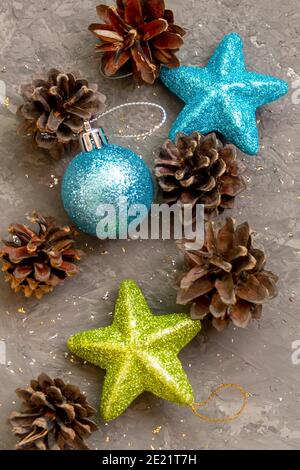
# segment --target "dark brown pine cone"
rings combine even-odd
[[[205,241],[202,249],[187,251],[184,243],[179,243],[179,247],[183,251],[188,270],[180,279],[180,287],[176,303],[184,305],[191,303],[191,318],[196,319],[202,319],[208,315],[212,316],[212,323],[220,332],[231,321],[238,327],[246,327],[252,318],[259,318],[262,310],[262,304],[277,295],[276,283],[279,279],[273,273],[264,269],[266,258],[264,252],[253,247],[251,231],[247,222],[235,227],[233,218],[227,218],[225,223],[217,233],[212,223],[208,222],[205,229]]]
[[[13,412],[8,420],[13,427],[12,432],[21,439],[15,447],[20,450],[63,450],[80,449],[85,450],[89,449],[85,441],[92,433],[98,429],[97,425],[88,418],[96,414],[96,410],[89,405],[85,396],[76,385],[66,384],[59,377],[53,380],[47,375],[43,373],[39,376],[37,380],[32,380],[28,388],[16,390],[17,395],[22,401],[22,408],[20,412]]]
[[[84,253],[74,247],[74,243],[72,229],[67,226],[62,227],[56,226],[52,218],[44,218],[40,213],[33,213],[30,222],[38,224],[39,228],[37,232],[24,225],[18,224],[9,225],[8,232],[12,235],[12,239],[8,241],[3,241],[4,246],[0,247],[0,256],[2,263],[2,269],[5,273],[5,280],[10,283],[11,288],[16,292],[22,291],[26,297],[34,296],[38,299],[42,299],[43,295],[53,291],[56,286],[62,283],[66,277],[77,274],[79,268],[73,263],[78,260]]]
[[[235,196],[246,188],[245,181],[241,175],[236,158],[236,148],[232,145],[223,146],[214,133],[204,136],[197,132],[193,132],[190,136],[180,133],[176,137],[175,144],[170,140],[166,141],[159,156],[155,161],[155,175],[162,190],[165,201],[169,203],[179,202],[183,204],[204,204],[206,215],[211,215],[224,209],[233,207]]]
[[[126,64],[130,66],[135,77],[142,83],[153,84],[159,75],[161,64],[171,67],[178,67],[180,63],[175,54],[182,45],[185,32],[182,28],[174,24],[174,16],[172,11],[165,8],[165,0],[117,0],[117,8],[104,5],[98,5],[97,10],[98,15],[105,24],[91,24],[88,29],[101,40],[102,44],[96,46],[96,51],[104,53],[102,60],[104,75],[113,76]]]
[[[78,137],[84,128],[84,122],[96,117],[104,110],[106,97],[98,91],[97,85],[88,83],[84,78],[76,78],[73,74],[61,72],[55,69],[51,69],[44,78],[33,79],[33,83],[21,86],[21,95],[24,100],[18,111],[18,115],[25,119],[21,124],[18,131],[21,135],[32,138],[38,147],[48,150],[53,158],[60,158],[66,151],[74,151],[80,147]]]

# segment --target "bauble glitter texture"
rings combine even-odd
[[[247,71],[244,60],[243,51],[243,41],[237,33],[231,33],[223,38],[206,67],[190,66],[184,66],[174,69],[162,68],[160,76],[161,80],[169,89],[186,103],[184,108],[175,121],[170,132],[170,139],[174,139],[176,134],[180,131],[189,134],[196,131],[206,134],[217,130],[229,141],[246,153],[254,155],[259,151],[258,133],[256,119],[256,109],[283,96],[288,90],[288,84],[282,80],[269,76]]]
[[[107,238],[115,238],[120,235],[120,230],[125,231],[120,226],[120,220],[125,218],[125,227],[126,231],[131,219],[127,215],[128,207],[135,205],[142,205],[149,210],[153,201],[154,191],[151,173],[142,159],[129,149],[115,145],[108,144],[99,149],[94,149],[89,152],[82,152],[73,159],[65,172],[62,184],[62,198],[64,207],[69,216],[79,229],[91,235],[99,235],[99,224],[105,214],[108,205],[115,209],[115,217],[110,217],[110,224],[106,231]],[[121,207],[119,201],[123,201]]]
[[[112,325],[79,333],[71,337],[68,341],[68,346],[72,353],[93,364],[107,370],[103,387],[100,409],[102,417],[108,421],[116,418],[144,391],[148,391],[166,400],[182,405],[192,405],[194,399],[191,385],[178,357],[180,350],[190,342],[200,330],[200,322],[191,320],[187,314],[170,314],[157,316],[153,315],[142,293],[134,281],[126,280],[121,283],[118,298],[116,303],[114,320]]]

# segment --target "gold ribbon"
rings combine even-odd
[[[236,384],[228,383],[230,384],[222,384],[210,394],[210,396],[204,401],[199,403],[195,402],[190,405],[193,412],[196,416],[205,421],[211,423],[224,423],[232,421],[238,418],[242,414],[245,409],[247,405],[250,394],[240,385]],[[197,408],[201,408],[207,405],[219,392],[225,388],[229,388],[234,389],[239,391],[243,399],[240,409],[235,413],[231,415],[220,418],[212,418],[197,411]]]

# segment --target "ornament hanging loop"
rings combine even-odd
[[[131,72],[121,74],[113,76],[109,76],[104,73],[103,68],[103,62],[101,61],[99,68],[100,73],[103,77],[104,78],[110,80],[118,80],[126,78],[133,76],[133,73]]]
[[[240,385],[236,384],[228,383],[230,384],[221,384],[217,389],[213,391],[210,395],[205,401],[198,403],[196,402],[190,405],[193,412],[196,416],[205,421],[209,423],[224,423],[232,421],[238,418],[243,412],[247,405],[250,394]],[[207,405],[218,393],[220,391],[226,388],[230,388],[239,391],[243,399],[240,409],[235,413],[231,415],[227,416],[223,418],[212,418],[197,411],[197,408],[201,408]]]
[[[96,129],[92,129],[90,121],[84,121],[84,132],[80,136],[80,140],[82,148],[84,152],[90,152],[95,149],[99,149],[104,146],[108,144],[108,140],[103,129],[102,128]]]
[[[108,110],[91,120],[90,123],[96,122],[97,120],[102,118],[123,108],[140,106],[147,107],[151,107],[161,112],[161,118],[160,122],[149,130],[141,133],[133,134],[114,134],[113,137],[130,139],[132,138],[136,139],[151,136],[155,132],[159,130],[165,123],[167,119],[167,115],[166,111],[162,106],[158,104],[153,102],[148,102],[142,101],[140,102],[134,102],[124,103],[120,105],[114,107]]]

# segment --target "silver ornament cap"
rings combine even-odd
[[[99,149],[104,146],[108,144],[108,140],[103,129],[102,128],[96,129],[92,128],[89,121],[84,121],[84,132],[80,136],[80,141],[83,151],[90,152],[95,149]]]

